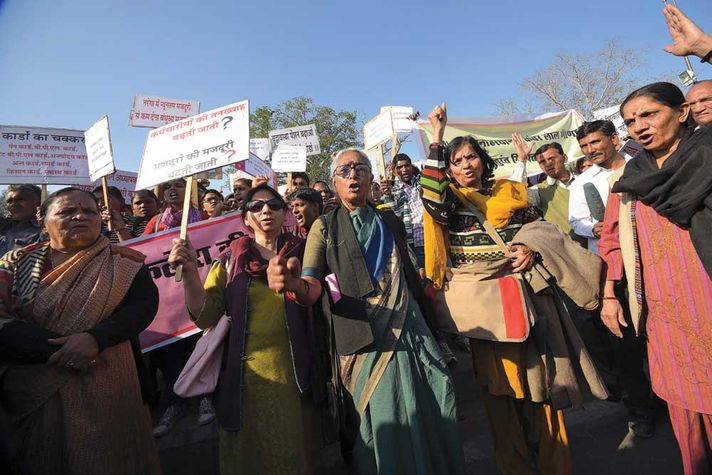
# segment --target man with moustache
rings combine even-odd
[[[41,231],[41,227],[37,221],[37,209],[40,205],[41,197],[41,189],[35,185],[21,184],[19,185],[9,185],[6,197],[6,205],[9,212],[9,217],[0,219],[0,256],[11,250],[29,245],[38,241]]]
[[[655,415],[651,385],[644,371],[644,364],[646,356],[645,341],[634,334],[632,323],[622,331],[623,338],[614,337],[606,329],[599,316],[599,311],[587,312],[571,308],[576,317],[574,321],[609,389],[614,398],[621,397],[628,411],[628,427],[636,437],[647,438],[653,436]],[[618,152],[621,145],[614,125],[611,121],[598,120],[582,124],[576,132],[580,148],[593,165],[576,179],[570,188],[569,221],[576,234],[588,238],[588,249],[598,254],[598,240],[601,234],[602,222],[593,219],[584,190],[584,184],[593,184],[605,207],[610,189],[609,177],[616,171],[624,167],[627,160]],[[627,302],[625,282],[616,289],[616,297]],[[629,311],[625,318],[631,322]]]

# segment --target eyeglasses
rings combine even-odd
[[[279,211],[285,209],[285,203],[281,200],[277,198],[273,198],[268,200],[255,200],[248,202],[245,206],[246,210],[255,213],[261,212],[266,204],[270,210],[275,211]]]
[[[351,170],[353,169],[357,178],[364,177],[370,173],[370,166],[360,163],[354,164],[338,166],[335,170],[334,175],[343,178],[347,178],[350,174]]]

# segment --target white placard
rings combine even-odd
[[[317,133],[315,123],[307,125],[283,129],[274,130],[269,132],[270,147],[272,151],[276,150],[278,146],[304,146],[306,151],[307,156],[315,155],[321,153],[318,134]]]
[[[265,138],[250,138],[250,153],[256,156],[261,160],[267,160],[269,157],[270,144],[269,139]]]
[[[150,187],[176,178],[185,177],[244,160],[249,157],[249,104],[247,100],[216,109],[170,124],[149,132],[142,159],[137,184],[138,189]]]
[[[306,171],[307,159],[307,152],[305,146],[280,145],[277,149],[273,151],[271,163],[272,169],[276,172],[302,172]]]
[[[594,119],[599,120],[609,120],[615,125],[618,136],[622,139],[628,136],[628,131],[620,112],[620,105],[617,105],[594,111],[593,110]]]
[[[135,95],[129,118],[129,126],[138,127],[148,127],[155,128],[196,115],[200,112],[200,102],[196,100],[176,99],[155,96]]]
[[[408,118],[414,113],[413,107],[397,106],[385,106],[381,108],[381,113],[390,110],[392,115],[393,127],[395,132],[410,132],[414,129],[417,129],[417,122]]]
[[[365,149],[371,149],[391,139],[394,133],[392,117],[390,109],[387,109],[365,124],[363,128]]]
[[[0,125],[0,184],[80,184],[89,182],[89,172],[83,130]]]
[[[87,156],[88,167],[91,181],[96,181],[103,177],[111,174],[115,172],[115,168],[110,133],[108,116],[104,116],[93,125],[84,133]]]
[[[272,168],[266,163],[261,160],[255,155],[251,154],[249,159],[238,163],[234,165],[236,172],[230,175],[231,188],[234,188],[234,181],[238,178],[246,177],[251,179],[257,176],[265,176],[269,177],[268,184],[276,189],[277,183],[277,177]]]
[[[369,158],[371,165],[373,176],[374,182],[380,182],[380,164],[379,166],[380,155],[378,149],[374,149],[366,150],[366,153]]]
[[[118,170],[114,173],[107,176],[107,186],[114,186],[119,189],[126,203],[130,205],[132,196],[136,187],[136,184],[138,173],[127,171]],[[98,186],[100,186],[100,180],[93,183],[83,184],[77,184],[76,187],[89,192],[93,191]]]

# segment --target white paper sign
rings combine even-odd
[[[129,126],[140,127],[147,127],[156,128],[200,113],[200,102],[196,100],[175,99],[153,96],[135,95],[129,118]]]
[[[145,146],[136,189],[147,188],[176,178],[185,177],[244,160],[249,157],[249,105],[247,100],[216,109],[161,127],[150,132]]]
[[[114,186],[119,189],[127,204],[131,203],[131,199],[135,189],[138,173],[127,171],[118,170],[114,173],[107,176],[107,186]],[[77,184],[76,187],[90,192],[94,190],[98,185],[99,187],[101,182],[97,181],[93,183],[83,184]]]
[[[616,105],[610,107],[598,110],[593,112],[594,119],[599,120],[609,120],[615,125],[618,136],[622,139],[628,136],[628,131],[620,112],[620,105]]]
[[[258,176],[265,176],[269,177],[268,184],[274,188],[277,186],[277,177],[272,168],[253,154],[251,154],[249,159],[235,164],[236,173],[230,175],[231,188],[234,188],[234,180],[244,177],[251,178]]]
[[[104,116],[84,133],[90,179],[92,181],[98,180],[102,177],[111,174],[115,172],[109,125],[108,116]]]
[[[363,128],[365,149],[371,149],[392,138],[394,131],[392,117],[390,109],[385,110],[387,111],[381,113],[365,124]]]
[[[261,160],[267,160],[269,157],[270,144],[269,139],[265,138],[250,138],[250,153],[255,155]]]
[[[397,106],[385,106],[381,108],[381,114],[389,110],[391,111],[393,126],[395,132],[410,132],[414,129],[417,129],[417,122],[412,120],[408,117],[414,113],[413,107]]]
[[[269,138],[271,150],[275,151],[278,146],[304,146],[306,151],[307,156],[315,155],[321,153],[320,146],[315,124],[308,124],[310,125],[274,130],[269,132]]]
[[[272,152],[272,158],[271,162],[272,168],[275,172],[302,172],[306,171],[307,159],[307,152],[305,146],[298,146],[282,145]]]
[[[83,130],[0,125],[0,184],[80,184],[89,182],[89,175]]]

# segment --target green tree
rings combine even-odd
[[[255,109],[250,115],[250,136],[254,138],[267,138],[270,130],[299,126],[314,123],[319,137],[321,154],[308,157],[307,171],[312,181],[328,178],[331,154],[343,148],[362,145],[361,139],[357,125],[358,115],[356,111],[337,111],[331,107],[315,104],[311,97],[297,96],[273,107],[267,106],[262,106]]]

